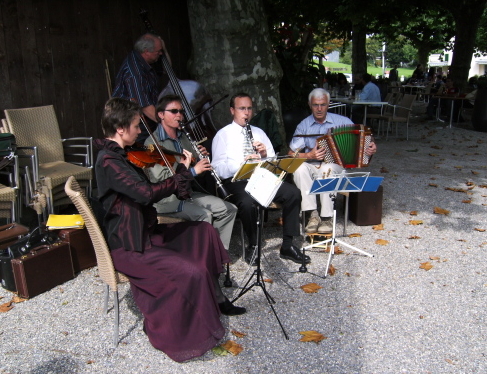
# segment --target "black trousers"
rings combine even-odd
[[[238,207],[238,214],[243,226],[245,232],[249,240],[249,245],[257,245],[257,210],[256,206],[257,202],[244,190],[249,181],[237,181],[224,184],[225,189],[233,195],[227,199]],[[300,235],[300,219],[301,195],[300,191],[295,185],[285,182],[280,186],[273,201],[281,204],[282,208],[283,226],[283,236],[296,236]]]

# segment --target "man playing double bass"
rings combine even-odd
[[[111,97],[118,97],[137,101],[142,108],[143,113],[150,121],[150,126],[153,131],[157,123],[156,121],[155,108],[160,90],[159,84],[159,77],[152,65],[157,61],[163,53],[163,44],[161,39],[157,36],[150,33],[145,33],[135,42],[133,51],[129,53],[123,62],[119,70],[115,80],[115,87]],[[141,123],[141,133],[136,141],[142,144],[148,136],[148,133]]]

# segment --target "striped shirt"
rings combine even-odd
[[[152,105],[156,105],[159,93],[159,77],[155,71],[144,59],[137,51],[131,51],[122,64],[115,80],[116,85],[111,97],[118,97],[128,99],[134,99],[142,108]]]

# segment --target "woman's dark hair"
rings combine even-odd
[[[347,79],[345,75],[342,73],[338,73],[337,76],[337,82],[343,84],[347,83]]]
[[[139,104],[122,98],[111,98],[106,102],[101,120],[102,129],[105,137],[113,137],[118,129],[129,129],[130,126],[135,116],[141,114],[141,108]]]

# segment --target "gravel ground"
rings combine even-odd
[[[275,301],[275,310],[288,336],[287,340],[260,287],[256,285],[237,302],[249,311],[241,317],[221,317],[227,333],[223,341],[233,340],[243,348],[239,355],[220,356],[211,351],[200,358],[179,364],[151,346],[142,330],[142,318],[132,299],[128,284],[120,287],[121,316],[119,345],[115,348],[112,343],[113,313],[102,314],[103,288],[96,268],[83,271],[78,277],[37,297],[14,305],[11,310],[0,314],[0,373],[487,373],[487,134],[473,131],[467,123],[452,129],[440,127],[443,123],[421,122],[417,116],[412,119],[409,142],[390,135],[388,140],[381,136],[378,141],[378,151],[367,171],[384,178],[383,229],[348,223],[347,234],[356,236],[338,238],[375,256],[370,258],[341,245],[342,253],[334,256],[335,273],[323,279],[328,255],[317,248],[309,252],[312,260],[307,273],[299,273],[297,264],[279,259],[277,250],[280,244],[279,211],[270,212],[264,231],[264,248],[263,274],[266,288]],[[230,251],[234,263],[231,268],[234,285],[243,285],[251,276],[246,265],[239,257],[239,224],[236,224]],[[320,343],[300,341],[300,331],[319,331],[325,338]],[[305,293],[299,286],[314,282],[322,287],[315,293]],[[12,294],[0,288],[0,304],[10,301]],[[340,209],[336,232],[342,233],[343,213]],[[235,297],[240,291],[236,286],[225,290],[229,296]],[[417,102],[415,114],[423,114],[426,106]],[[433,267],[427,271],[420,267],[426,262]],[[446,214],[435,213],[436,207],[446,210]],[[232,331],[244,333],[245,337],[237,337]],[[412,225],[411,220],[418,220],[422,224]]]

